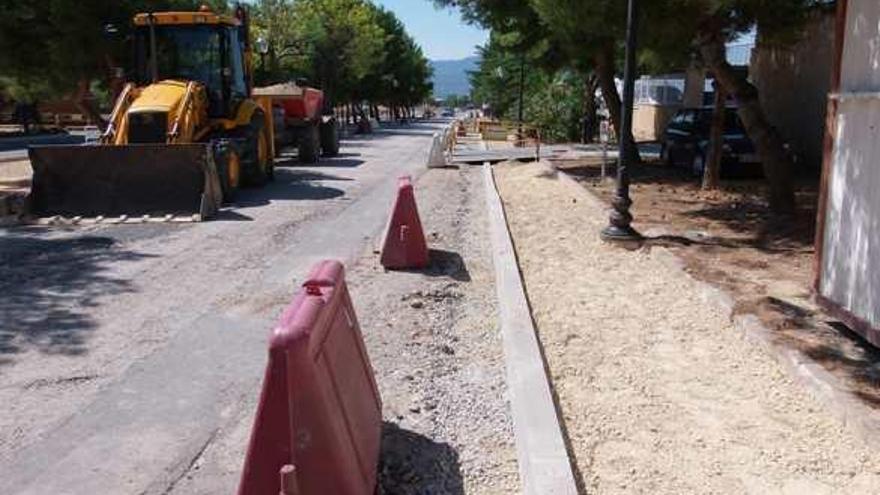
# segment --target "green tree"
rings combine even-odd
[[[589,98],[584,97],[596,81],[599,85],[613,125],[619,134],[621,122],[621,99],[615,83],[619,43],[625,23],[625,2],[614,0],[589,1],[576,0],[434,0],[437,5],[458,7],[466,20],[491,28],[493,33],[500,33],[499,42],[526,57],[530,65],[557,69],[564,65],[579,74],[583,82],[583,111],[591,113],[590,120],[595,123],[595,103],[590,92]],[[637,149],[633,149],[635,161],[639,160]]]
[[[261,84],[303,77],[324,90],[330,105],[353,104],[357,113],[365,114],[359,104],[365,100],[371,103],[371,113],[377,115],[376,105],[382,104],[405,109],[427,98],[431,91],[431,69],[424,54],[393,13],[364,0],[260,0],[255,4],[254,33],[266,43],[267,53],[257,61]]]
[[[757,88],[727,62],[725,42],[756,25],[764,39],[786,42],[797,36],[802,27],[807,9],[817,2],[809,0],[732,0],[722,1],[692,0],[691,10],[697,13],[696,22],[688,23],[702,61],[725,91],[733,96],[738,104],[738,114],[761,159],[768,184],[768,201],[773,212],[788,214],[794,211],[796,206],[793,178],[794,174],[794,161],[784,146],[783,138],[769,122],[760,102]]]
[[[305,74],[292,75],[296,69],[295,61],[302,57],[306,50],[305,43],[298,28],[294,11],[294,2],[290,0],[258,0],[254,5],[252,11],[252,34],[258,51],[265,44],[266,53],[254,53],[255,81],[256,85],[266,85],[291,79]]]
[[[377,21],[374,7],[364,0],[299,0],[294,3],[293,14],[297,31],[296,41],[302,49],[295,57],[295,65],[305,76],[323,89],[330,103],[349,101],[357,92],[359,82],[383,61],[384,31]]]
[[[404,25],[391,11],[378,7],[374,7],[377,22],[384,32],[383,61],[376,65],[359,84],[358,96],[375,104],[386,104],[396,114],[402,111],[408,115],[411,107],[426,100],[430,96],[432,89],[431,79],[432,70],[420,47],[406,31]],[[372,112],[378,119],[378,112],[375,107]]]
[[[4,85],[11,94],[28,100],[57,99],[71,95],[81,111],[97,123],[101,123],[100,112],[87,97],[95,81],[109,82],[113,71],[126,54],[126,46],[119,41],[129,32],[132,18],[138,12],[171,9],[195,9],[200,3],[194,0],[91,0],[87,2],[74,2],[67,0],[44,0],[36,2],[13,0],[0,0],[0,64]],[[213,2],[221,7],[226,3]]]
[[[509,120],[517,120],[520,94],[523,96],[524,121],[541,129],[543,139],[553,142],[578,140],[580,134],[581,120],[585,104],[584,97],[584,82],[580,73],[568,68],[556,69],[547,65],[529,65],[524,74],[522,92],[520,92],[520,75],[522,59],[520,55],[509,50],[496,41],[499,35],[493,32],[487,45],[480,48],[481,59],[477,70],[470,74],[473,101],[478,104],[487,104],[496,116]]]
[[[466,95],[461,95],[453,94],[448,96],[444,99],[443,106],[450,108],[461,108],[466,106],[470,104],[470,97]]]
[[[659,70],[683,67],[692,55],[697,55],[727,93],[736,98],[740,117],[762,160],[769,187],[768,201],[775,212],[786,213],[794,210],[793,163],[778,132],[770,125],[761,107],[756,87],[726,61],[725,43],[756,26],[763,41],[782,42],[796,38],[800,32],[805,14],[809,9],[826,2],[818,0],[654,0],[644,3],[639,26],[641,43],[639,58],[643,68]],[[590,65],[594,70],[615,127],[619,130],[620,100],[613,82],[617,69],[624,34],[626,1],[618,0],[435,0],[435,4],[459,6],[465,18],[504,33],[524,29],[522,39],[535,44],[540,29],[522,25],[534,15],[538,16],[546,33],[541,36],[558,44],[567,52],[572,67],[584,72]],[[527,12],[526,7],[532,7],[533,13]]]
[[[616,0],[528,0],[538,15],[546,25],[553,27],[552,34],[566,50],[573,63],[583,69],[589,68],[594,71],[613,125],[618,136],[621,131],[621,98],[615,82],[615,77],[618,72],[618,56],[620,41],[624,38],[627,2]]]

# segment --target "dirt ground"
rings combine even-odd
[[[870,493],[880,487],[880,464],[875,453],[787,377],[783,369],[766,350],[745,340],[721,311],[703,300],[700,285],[662,254],[663,245],[631,252],[604,244],[597,234],[607,223],[606,205],[576,184],[556,179],[556,172],[541,164],[504,164],[495,170],[544,351],[583,491],[597,493]]]
[[[880,353],[815,304],[811,290],[815,269],[814,243],[818,180],[802,178],[797,187],[798,210],[795,218],[779,220],[771,216],[764,197],[763,180],[724,181],[718,191],[702,191],[697,180],[684,170],[653,163],[647,163],[632,170],[634,226],[648,237],[648,246],[666,246],[685,262],[687,271],[696,278],[719,287],[735,300],[735,314],[756,314],[769,329],[776,343],[800,350],[838,378],[851,390],[869,404],[880,406]],[[601,181],[599,162],[581,161],[553,161],[555,167],[568,173],[609,204],[613,193],[613,180]]]

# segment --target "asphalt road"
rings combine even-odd
[[[435,124],[415,124],[345,141],[341,156],[314,166],[280,167],[276,182],[263,189],[242,191],[235,206],[224,210],[216,220],[199,224],[110,226],[70,229],[12,228],[0,232],[0,404],[0,493],[168,493],[227,423],[247,413],[262,376],[268,331],[312,263],[326,257],[354,261],[383,228],[399,174],[421,174]]]

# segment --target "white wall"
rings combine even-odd
[[[880,0],[849,0],[848,2],[844,49],[841,72],[841,92],[850,92],[880,91]]]
[[[841,78],[841,85],[833,159],[829,177],[820,293],[876,328],[880,328],[880,0],[849,0]]]
[[[821,293],[876,328],[880,326],[880,98],[844,100],[840,103],[833,165],[830,176],[825,229]]]

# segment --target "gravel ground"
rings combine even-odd
[[[424,271],[384,271],[372,246],[379,246],[380,238],[372,239],[363,255],[347,269],[347,279],[383,401],[384,430],[380,475],[381,494],[390,495],[468,494],[515,493],[519,491],[517,466],[506,394],[502,348],[497,327],[493,269],[486,229],[486,214],[479,168],[429,170],[416,181],[416,197],[432,254],[432,266]],[[250,396],[243,412],[217,435],[173,489],[174,494],[214,494],[236,482],[256,405]]]
[[[383,129],[373,135],[345,140],[343,155],[314,166],[279,167],[275,184],[242,192],[237,202],[212,221],[186,225],[0,229],[0,404],[0,493],[229,493],[237,483],[265,360],[267,333],[312,263],[327,256],[344,260],[385,399],[387,456],[383,469],[388,493],[516,492],[516,470],[503,387],[500,345],[495,326],[494,297],[479,177],[468,170],[424,170],[424,158],[438,122]],[[372,247],[386,219],[398,174],[415,173],[423,218],[430,231],[439,265],[425,273],[385,273],[377,269]]]
[[[517,466],[504,381],[504,364],[497,322],[493,267],[490,255],[480,168],[464,167],[460,169],[432,169],[416,183],[417,200],[431,251],[432,266],[424,272],[383,272],[375,253],[367,253],[350,273],[351,289],[383,399],[385,423],[382,464],[380,471],[384,494],[482,494],[515,493],[519,490]]]
[[[507,164],[496,167],[496,177],[506,210],[531,303],[583,490],[593,493],[876,493],[880,487],[880,462],[878,456],[789,379],[781,366],[763,349],[744,339],[718,310],[702,300],[699,286],[665,257],[646,250],[628,251],[603,244],[597,233],[607,223],[607,213],[599,201],[575,184],[555,179],[555,173],[541,164]]]

